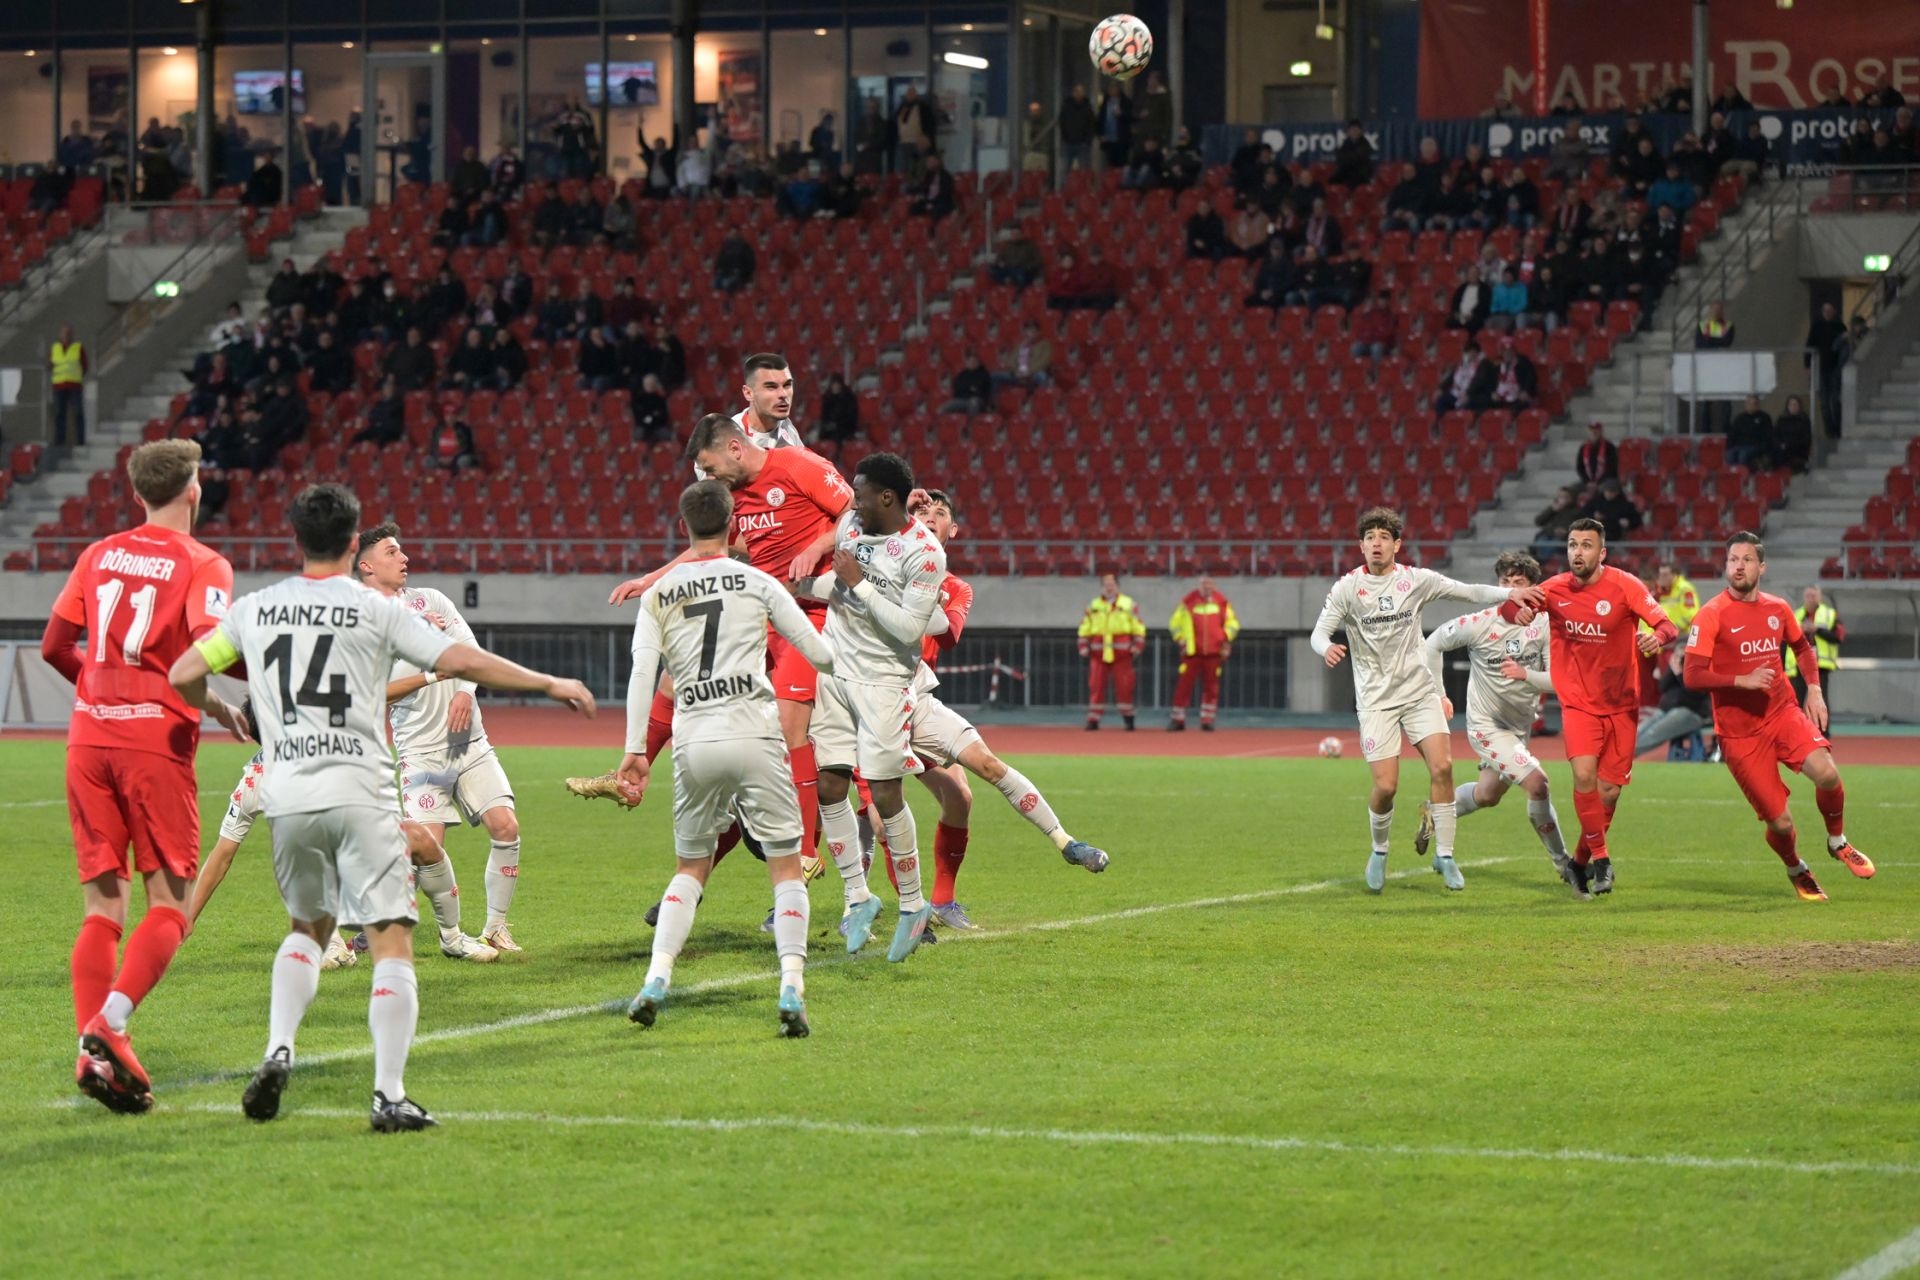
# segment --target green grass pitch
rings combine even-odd
[[[1832,901],[1801,904],[1721,767],[1644,765],[1614,828],[1619,891],[1583,905],[1559,889],[1516,801],[1461,822],[1465,894],[1449,894],[1410,852],[1420,769],[1410,761],[1388,892],[1363,892],[1365,768],[1357,761],[1033,757],[1020,761],[1074,830],[1115,855],[1103,877],[1069,868],[984,785],[960,895],[989,933],[924,950],[902,966],[841,954],[835,878],[815,883],[810,1040],[777,1039],[765,871],[741,852],[717,871],[660,1025],[644,1032],[604,1007],[639,987],[650,937],[640,917],[670,873],[667,789],[636,814],[565,796],[559,779],[610,765],[607,753],[503,748],[526,834],[515,926],[527,952],[489,967],[421,959],[421,1033],[406,1080],[443,1126],[423,1136],[368,1133],[367,967],[324,975],[280,1121],[257,1127],[238,1114],[240,1085],[264,1044],[270,959],[284,931],[262,829],[242,851],[220,895],[133,1026],[160,1105],[144,1118],[112,1117],[74,1092],[67,955],[78,915],[57,742],[0,747],[7,876],[0,1003],[0,1275],[426,1274],[900,1276],[1811,1277],[1835,1275],[1920,1225],[1920,1106],[1914,984],[1920,968],[1913,770],[1848,767],[1849,832],[1882,866],[1863,884],[1826,857],[1806,783],[1795,784],[1803,844]],[[206,843],[247,749],[210,742],[200,757]],[[456,830],[449,839],[475,930],[483,912],[484,838]],[[1553,767],[1563,823],[1573,818],[1564,766]],[[934,811],[910,783],[927,848]]]

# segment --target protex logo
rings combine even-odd
[[[1345,128],[1300,131],[1290,134],[1278,128],[1266,129],[1261,136],[1261,141],[1272,147],[1276,157],[1290,160],[1308,156],[1334,154],[1345,139]],[[1382,149],[1381,133],[1363,130],[1363,134],[1378,156]]]
[[[1524,153],[1549,148],[1564,134],[1564,129],[1554,125],[1533,125],[1516,128],[1513,124],[1496,121],[1489,126],[1487,147],[1490,156],[1502,156],[1510,148]],[[1581,135],[1591,148],[1611,148],[1611,126],[1607,124],[1584,124],[1581,129]]]

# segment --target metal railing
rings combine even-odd
[[[90,228],[76,228],[67,240],[52,248],[46,257],[32,267],[17,286],[0,294],[0,330],[6,330],[24,318],[28,311],[47,302],[64,282],[56,283],[60,268],[69,262],[80,260],[102,245],[106,235],[104,219]]]
[[[191,294],[194,285],[215,263],[242,242],[242,205],[204,203],[141,206],[126,209],[122,215],[133,222],[119,231],[130,243],[145,246],[179,244],[182,250],[146,279],[136,294],[94,338],[94,369],[103,370],[172,308],[177,298]],[[157,296],[155,287],[166,280],[178,284],[178,292],[167,297]]]
[[[1675,300],[1671,337],[1676,351],[1697,330],[1711,303],[1729,298],[1735,271],[1744,274],[1766,255],[1784,232],[1798,221],[1803,212],[1803,190],[1807,179],[1788,179],[1760,188],[1758,204],[1740,210],[1746,220],[1740,231],[1730,240],[1715,240],[1715,260],[1707,267],[1704,252],[1696,265],[1700,276]]]

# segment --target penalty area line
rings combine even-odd
[[[1920,1229],[1916,1229],[1875,1254],[1854,1265],[1838,1275],[1834,1280],[1885,1280],[1920,1266]]]

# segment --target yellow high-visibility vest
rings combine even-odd
[[[1111,604],[1103,597],[1095,597],[1085,612],[1078,633],[1080,638],[1090,640],[1097,638],[1101,641],[1101,659],[1110,664],[1115,658],[1115,639],[1122,639],[1128,652],[1132,651],[1133,637],[1145,637],[1148,629],[1139,617],[1132,598],[1122,593]]]
[[[1804,609],[1796,613],[1804,630],[1816,649],[1818,666],[1821,671],[1838,670],[1838,642],[1822,638],[1815,633],[1820,630],[1831,629],[1837,621],[1837,609],[1824,602],[1809,616]],[[1798,673],[1797,659],[1791,648],[1784,651],[1784,672],[1790,678]]]
[[[83,346],[79,341],[63,344],[56,341],[51,348],[52,382],[57,385],[82,383],[84,377],[82,364],[83,356]]]

